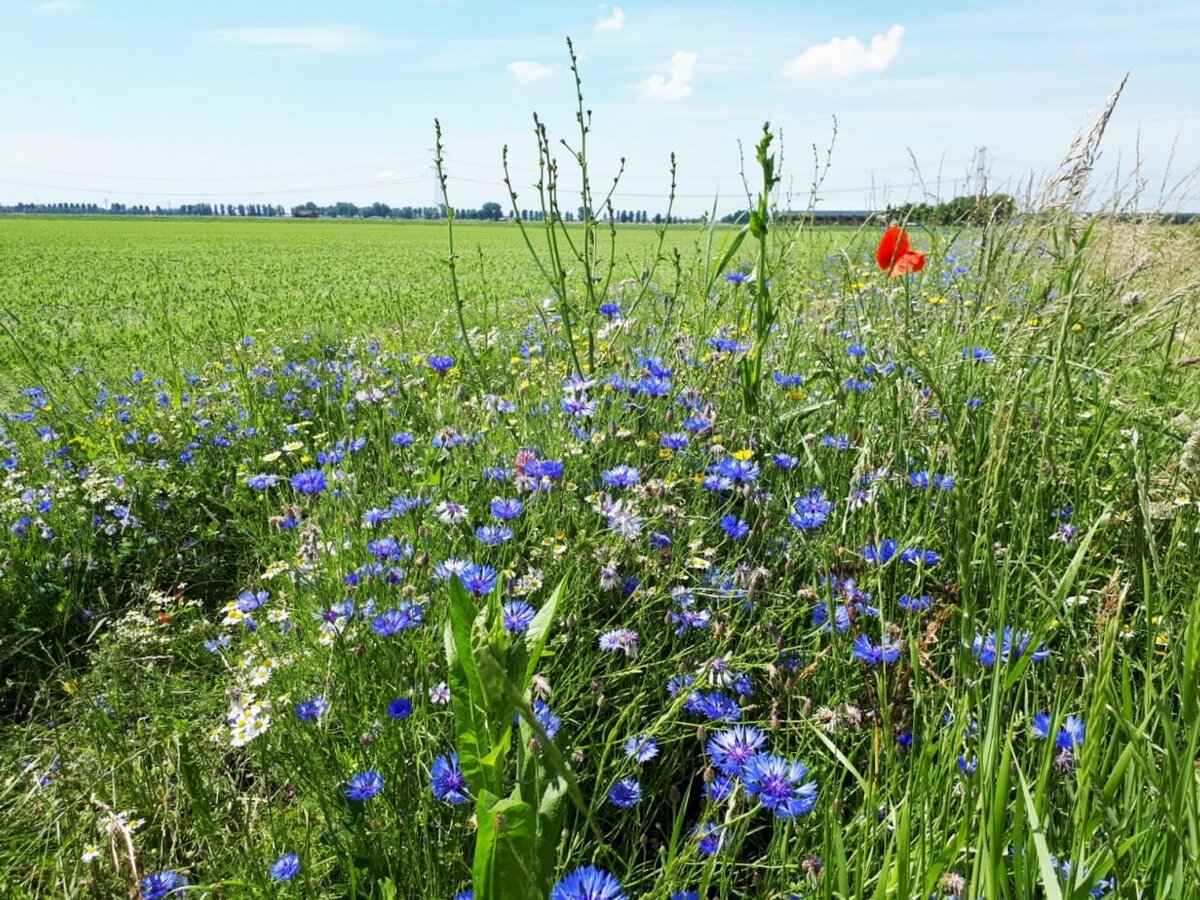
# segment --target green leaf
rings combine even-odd
[[[1035,805],[1025,778],[1019,766],[1014,762],[1018,776],[1037,856],[1038,864],[1046,900],[1062,900],[1062,895],[1055,867],[1050,855],[1043,828],[1040,822]]]
[[[522,692],[528,690],[549,637],[550,628],[556,614],[557,607],[567,587],[568,580],[565,575],[547,601],[538,611],[533,621],[523,636],[524,643],[529,653],[523,680],[519,681],[514,678]]]
[[[478,794],[492,782],[485,776],[482,759],[490,745],[486,698],[482,678],[472,648],[472,636],[475,605],[470,595],[463,587],[459,579],[454,576],[450,586],[450,614],[444,630],[444,639],[452,701],[451,706],[455,721],[456,745],[460,760],[460,765],[472,793]]]
[[[749,225],[740,228],[713,269],[707,282],[703,296],[708,297],[714,283],[733,258],[749,233]]]
[[[472,873],[475,895],[478,900],[530,900],[539,896],[538,879],[534,859],[534,845],[536,828],[534,811],[530,805],[515,797],[500,799],[490,792],[484,791],[479,796],[476,808],[478,827]]]

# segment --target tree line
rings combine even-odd
[[[0,214],[9,213],[45,215],[166,216],[259,217],[269,218],[282,217],[287,214],[283,205],[254,203],[248,204],[218,203],[185,204],[169,206],[115,203],[105,206],[94,203],[57,202],[53,203],[20,203],[9,205],[0,205]]]

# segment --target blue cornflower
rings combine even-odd
[[[720,691],[694,692],[684,706],[689,711],[703,716],[711,721],[735,722],[741,719],[742,711],[735,699]]]
[[[328,712],[329,706],[328,702],[321,696],[317,696],[296,704],[294,709],[297,719],[304,722],[310,722],[317,721]]]
[[[818,792],[816,781],[803,781],[810,774],[808,769],[801,761],[790,761],[764,752],[752,758],[744,767],[742,775],[748,795],[757,797],[762,805],[773,812],[778,818],[789,819],[808,814],[815,806]]]
[[[607,486],[615,488],[625,488],[637,486],[640,481],[640,474],[638,469],[625,465],[620,465],[602,473],[602,480]]]
[[[752,726],[735,725],[732,729],[711,736],[706,745],[706,752],[716,767],[728,776],[740,776],[746,764],[757,755],[766,742],[766,734]]]
[[[974,775],[978,767],[978,760],[973,758],[969,759],[963,755],[958,755],[956,763],[957,767],[963,776],[969,778]]]
[[[398,561],[405,557],[411,548],[394,537],[389,535],[379,539],[368,542],[367,550],[380,561]]]
[[[799,462],[798,458],[792,455],[783,452],[775,454],[771,457],[774,464],[780,469],[789,470],[797,466]]]
[[[374,617],[371,623],[372,630],[381,637],[389,637],[406,630],[418,627],[423,623],[424,608],[421,604],[408,601],[403,601],[398,609],[390,609]]]
[[[454,558],[450,558],[435,564],[433,574],[435,580],[441,582],[449,582],[453,576],[457,576],[462,580],[467,570],[474,566],[470,561]]]
[[[391,509],[371,508],[364,513],[363,520],[364,524],[370,527],[375,527],[392,518],[395,514]]]
[[[612,652],[619,651],[624,652],[627,657],[636,658],[638,650],[638,632],[628,629],[615,629],[601,634],[598,641],[599,649]]]
[[[886,637],[880,645],[872,644],[865,634],[860,634],[855,640],[852,647],[854,656],[864,662],[871,665],[889,664],[896,662],[901,656],[902,642]]]
[[[711,621],[711,612],[707,609],[697,609],[690,605],[685,605],[679,610],[670,610],[668,614],[671,622],[678,626],[674,633],[678,636],[693,628],[698,629],[708,628]]]
[[[923,612],[929,609],[933,604],[933,599],[929,594],[925,594],[915,597],[908,595],[904,595],[898,600],[900,608],[910,612]]]
[[[679,674],[671,677],[667,683],[667,691],[669,696],[674,697],[682,691],[691,688],[695,681],[695,676],[688,674]]]
[[[246,483],[249,488],[256,490],[265,490],[275,485],[279,480],[279,476],[272,474],[260,474],[249,475],[246,479]]]
[[[394,445],[399,448],[404,448],[412,445],[415,441],[415,437],[411,434],[407,432],[398,432],[392,436],[391,440]]]
[[[511,540],[514,535],[513,530],[505,526],[497,525],[479,526],[475,532],[476,538],[482,543],[489,546],[498,546]]]
[[[269,600],[269,594],[266,590],[261,590],[254,592],[247,590],[241,593],[236,602],[236,606],[238,610],[244,613],[250,613],[264,605]]]
[[[388,704],[387,711],[387,715],[394,720],[402,720],[406,719],[412,714],[413,704],[409,698],[401,697],[393,700]]]
[[[740,271],[733,271],[726,274],[725,279],[727,283],[737,286],[745,283],[749,280],[749,276],[746,272]]]
[[[721,518],[720,523],[723,530],[729,537],[735,540],[741,540],[748,536],[751,530],[749,525],[734,514],[729,514]]]
[[[998,660],[1003,664],[1018,660],[1024,655],[1032,639],[1032,635],[1029,631],[1013,632],[1011,626],[1005,626],[998,646],[996,632],[988,632],[987,636],[977,634],[972,642],[971,649],[984,667],[991,667]],[[1040,646],[1031,653],[1031,661],[1040,662],[1050,657],[1050,651]]]
[[[841,451],[851,449],[852,443],[848,435],[843,434],[841,435],[824,435],[821,442],[822,446]]]
[[[289,852],[279,857],[269,868],[270,877],[277,881],[289,881],[295,878],[300,872],[300,864],[298,856],[294,853]]]
[[[455,895],[454,900],[475,900],[475,897],[473,889],[466,889]]]
[[[655,738],[643,735],[629,736],[624,745],[624,751],[627,756],[633,759],[638,763],[645,763],[656,757],[659,753],[659,746]]]
[[[641,393],[653,398],[660,398],[668,396],[671,391],[671,383],[669,377],[651,375],[643,377],[633,386],[632,393],[636,394]]]
[[[476,596],[484,596],[489,594],[496,588],[498,577],[496,570],[486,564],[469,564],[460,575],[464,588]]]
[[[660,440],[660,445],[667,450],[675,451],[684,449],[690,444],[690,437],[685,433],[669,433],[663,435]]]
[[[188,882],[185,877],[172,870],[163,870],[147,874],[140,883],[141,900],[160,900],[178,892],[182,894],[181,888],[187,887]]]
[[[573,417],[584,419],[593,417],[598,409],[598,402],[590,399],[583,395],[578,396],[564,397],[559,401],[564,412]]]
[[[847,391],[864,393],[874,390],[874,383],[864,380],[851,377],[844,382],[843,386]]]
[[[937,490],[948,491],[952,489],[956,483],[956,477],[951,474],[939,474],[935,473],[933,477],[933,485]]]
[[[718,352],[731,353],[738,353],[745,352],[749,349],[748,345],[739,344],[736,340],[717,336],[708,338],[707,344]]]
[[[746,486],[754,484],[758,479],[760,472],[760,466],[751,460],[742,460],[731,457],[726,457],[713,467],[723,477],[728,478],[735,486]]]
[[[556,883],[551,892],[549,900],[628,900],[620,882],[614,875],[589,865],[574,870]]]
[[[441,801],[457,805],[467,802],[470,798],[465,777],[460,768],[458,753],[453,751],[449,754],[440,756],[434,761],[431,772],[431,787],[434,797]]]
[[[504,628],[511,634],[519,634],[528,629],[536,615],[536,610],[527,602],[523,600],[505,602],[502,609]]]
[[[376,770],[367,770],[352,777],[345,789],[346,796],[351,800],[364,801],[371,799],[380,793],[384,786],[384,779]]]
[[[941,560],[941,556],[936,551],[928,550],[918,547],[905,547],[900,554],[901,561],[907,564],[932,566],[938,564]]]
[[[309,469],[293,475],[290,480],[291,487],[298,493],[312,495],[319,494],[328,487],[324,472],[319,469]]]
[[[989,349],[978,346],[964,349],[962,354],[964,359],[977,363],[987,364],[995,361],[995,354]]]
[[[705,794],[708,801],[717,804],[727,801],[732,794],[737,782],[735,777],[722,774],[717,774],[712,780],[705,785]]]
[[[1033,718],[1031,728],[1034,737],[1043,740],[1049,737],[1052,725],[1052,718],[1049,713],[1043,712],[1036,714]]]
[[[547,703],[539,698],[532,702],[532,709],[537,720],[545,732],[548,738],[554,739],[562,726],[562,719],[551,711]]]
[[[639,782],[632,778],[628,778],[617,782],[608,793],[608,801],[619,808],[629,808],[637,804],[641,800],[642,792]]]
[[[621,311],[619,303],[607,302],[600,305],[599,312],[607,319],[612,320],[618,317]]]
[[[564,470],[564,465],[558,460],[533,460],[525,465],[525,475],[534,479],[547,479],[552,480],[562,477]]]
[[[773,379],[776,384],[782,387],[792,387],[802,385],[804,381],[803,375],[799,374],[785,373],[777,372],[773,374]]]
[[[649,543],[652,548],[661,550],[670,547],[672,540],[670,534],[663,532],[653,532],[649,539]]]
[[[859,343],[851,343],[847,348],[847,353],[852,357],[856,359],[860,359],[868,355],[868,350],[865,346]]]
[[[790,513],[788,517],[789,521],[795,528],[803,530],[812,530],[820,527],[825,523],[834,504],[824,499],[823,492],[820,487],[814,487],[804,496],[796,500],[794,504],[794,512]]]
[[[702,855],[710,857],[716,854],[721,849],[723,842],[723,828],[718,824],[710,822],[697,826],[694,830],[694,836],[698,838],[698,850]]]
[[[1075,750],[1083,745],[1085,734],[1085,726],[1083,720],[1075,716],[1067,715],[1064,720],[1062,728],[1056,738],[1056,747],[1060,750]]]
[[[918,489],[927,490],[930,486],[930,474],[928,470],[922,470],[909,473],[907,477],[910,484]]]
[[[860,554],[867,563],[884,564],[891,560],[896,554],[898,547],[898,542],[891,538],[886,538],[877,545],[868,545],[861,548]]]
[[[456,362],[454,356],[444,355],[433,355],[427,361],[427,366],[441,376],[446,375],[454,366]]]
[[[212,640],[205,642],[204,647],[211,653],[220,654],[221,650],[225,649],[229,647],[232,639],[231,635],[227,634],[223,634]],[[85,616],[85,621],[88,619]]]
[[[521,515],[524,509],[524,504],[519,500],[514,498],[508,499],[496,497],[492,499],[490,506],[490,510],[493,517],[503,522],[511,521]]]

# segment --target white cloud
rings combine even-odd
[[[609,16],[600,19],[596,24],[595,29],[599,32],[610,32],[622,30],[626,20],[626,15],[622,8],[614,5]]]
[[[521,85],[530,85],[549,78],[558,71],[558,63],[548,65],[533,61],[518,61],[507,64],[506,68],[517,80]]]
[[[83,9],[83,3],[76,0],[50,0],[37,6],[38,11],[52,13],[77,11]]]
[[[256,48],[261,50],[292,54],[330,54],[354,52],[370,46],[374,41],[372,34],[361,26],[326,24],[321,25],[290,27],[268,27],[221,29],[207,32],[210,37],[221,42]]]
[[[667,101],[677,101],[691,96],[698,54],[678,51],[670,59],[667,75],[656,74],[638,84],[638,89],[642,96],[651,99]]]
[[[872,36],[869,49],[856,37],[836,38],[827,43],[810,46],[803,53],[786,63],[780,71],[780,76],[786,79],[795,80],[821,76],[848,77],[885,70],[897,58],[905,30],[903,26],[895,24],[885,34]]]

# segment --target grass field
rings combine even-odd
[[[446,230],[442,223],[317,220],[165,220],[0,217],[0,296],[6,323],[17,339],[52,355],[44,363],[79,365],[93,360],[104,373],[170,362],[172,351],[181,362],[202,363],[217,357],[245,333],[308,334],[338,340],[350,333],[420,322],[424,328],[438,329],[450,308],[442,301],[448,289]],[[460,272],[473,314],[483,323],[527,314],[524,303],[540,301],[547,289],[513,225],[474,223],[457,225]],[[652,226],[622,226],[615,254],[617,279],[639,277],[659,242]],[[664,253],[681,252],[680,264],[689,274],[697,261],[697,227],[675,226],[664,243]],[[8,372],[21,362],[10,339],[0,343],[0,371]]]
[[[774,224],[760,242],[729,229],[629,230],[544,276],[513,225],[454,227],[461,319],[449,275],[445,224],[0,219],[0,615],[4,616],[0,877],[8,896],[276,897],[683,898],[1200,897],[1200,387],[1187,357],[1196,352],[1195,234],[1062,216],[910,235],[926,264],[893,278],[875,262],[878,229],[798,231]]]

